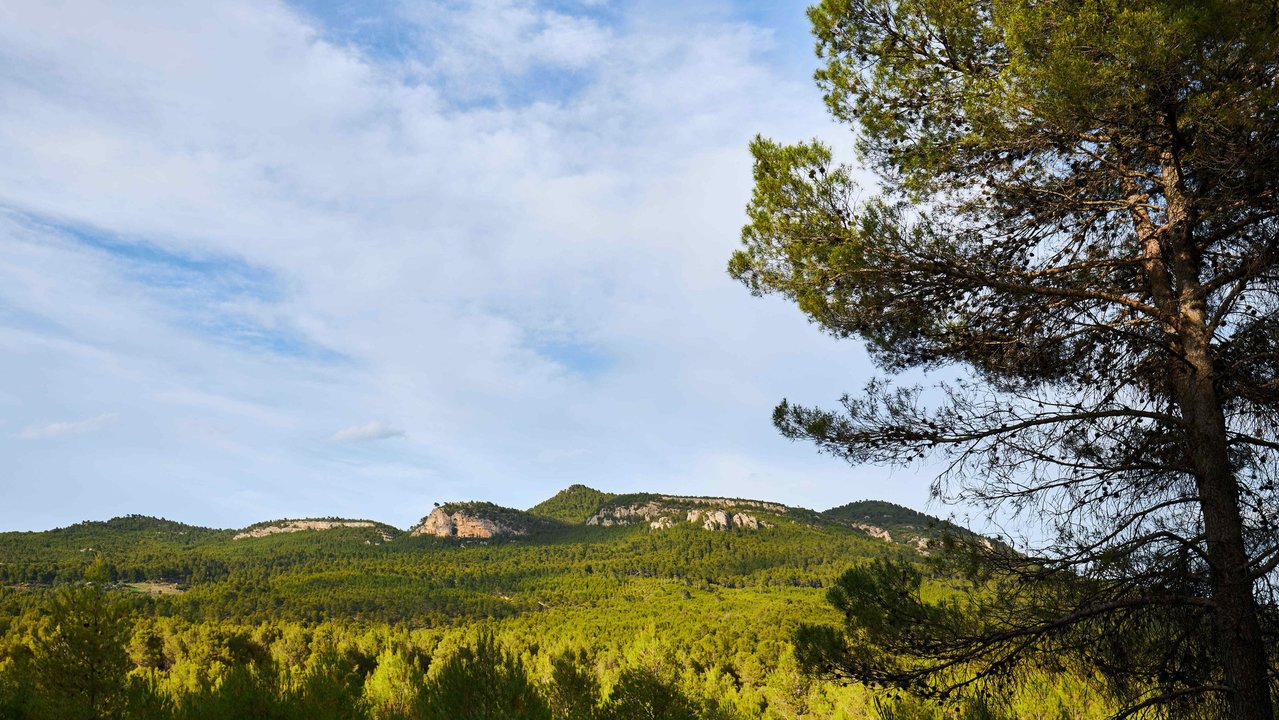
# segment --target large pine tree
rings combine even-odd
[[[842,638],[810,643],[810,661],[858,679],[946,692],[999,674],[1030,658],[1073,651],[1129,689],[1131,706],[1207,707],[1239,720],[1270,720],[1275,601],[1271,583],[1279,557],[1274,521],[1279,440],[1279,199],[1279,7],[1274,1],[1154,0],[827,0],[810,11],[823,64],[817,78],[835,117],[856,127],[856,150],[881,181],[880,194],[865,199],[824,145],[754,142],[756,184],[742,249],[731,259],[730,272],[757,293],[781,293],[832,334],[862,337],[886,373],[951,366],[964,378],[929,391],[879,379],[832,411],[780,404],[774,417],[781,431],[854,462],[904,462],[931,452],[951,461],[937,493],[1043,522],[1052,541],[1023,544],[1017,556],[990,549],[985,564],[1003,570],[976,616],[920,602],[875,600],[875,594],[891,587],[914,599],[919,580],[900,568],[864,569],[833,594],[855,622]],[[854,654],[846,644],[874,640],[877,650]]]

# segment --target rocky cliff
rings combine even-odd
[[[786,514],[787,507],[775,504],[719,498],[669,496],[642,496],[634,497],[620,496],[587,518],[586,524],[604,527],[645,523],[655,530],[668,529],[680,522],[692,523],[706,530],[723,531],[735,528],[753,530],[774,527],[773,523],[758,517],[760,509],[776,514]]]
[[[413,536],[429,535],[438,537],[489,538],[499,535],[523,535],[528,534],[524,530],[507,526],[490,519],[476,516],[464,511],[449,512],[441,508],[437,508],[423,520],[421,524],[411,531]]]
[[[251,526],[233,536],[234,540],[265,537],[273,535],[309,531],[321,531],[342,528],[364,528],[371,529],[375,536],[380,538],[382,542],[390,542],[399,532],[393,528],[373,521],[326,518],[320,519],[280,520]]]
[[[445,538],[475,538],[484,539],[505,536],[525,536],[535,531],[548,528],[551,521],[533,516],[525,512],[484,502],[451,503],[437,507],[409,532],[413,536],[429,536]]]

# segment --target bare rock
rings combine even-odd
[[[723,531],[730,527],[732,515],[723,510],[714,510],[706,513],[703,528],[707,530],[718,531]]]
[[[737,500],[726,498],[679,496],[663,496],[663,500],[674,502],[688,503],[729,508],[739,508],[743,507],[756,509],[779,514],[786,514],[790,508],[781,504],[750,500]]]
[[[526,530],[508,526],[502,523],[461,510],[450,512],[445,507],[435,508],[420,525],[411,531],[412,536],[428,535],[438,537],[479,538],[483,539],[503,535],[526,535]]]
[[[885,529],[872,525],[860,523],[852,523],[853,527],[862,530],[871,536],[886,542],[893,542],[891,534]]]
[[[715,498],[688,498],[672,496],[644,503],[604,508],[587,519],[586,524],[595,526],[606,527],[644,523],[654,530],[669,529],[681,521],[703,526],[705,530],[720,531],[736,528],[755,530],[774,527],[770,523],[760,520],[752,514],[732,512],[735,507],[729,501]],[[712,507],[687,509],[688,502]],[[761,502],[754,505],[766,505]]]
[[[249,529],[234,535],[233,540],[267,537],[271,535],[307,531],[320,531],[338,528],[376,528],[377,524],[367,521],[337,520],[286,520],[275,523]],[[393,536],[385,530],[379,529],[378,533],[384,542],[392,540]]]
[[[607,527],[615,525],[627,525],[640,522],[648,523],[650,526],[670,510],[654,502],[650,502],[642,505],[621,506],[602,509],[587,519],[586,524]]]

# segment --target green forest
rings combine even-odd
[[[840,621],[826,591],[849,566],[892,557],[921,565],[920,538],[936,541],[960,529],[888,503],[857,503],[821,513],[767,504],[769,510],[732,506],[773,526],[711,530],[686,520],[658,530],[645,523],[603,527],[584,524],[601,506],[626,507],[659,499],[665,510],[684,512],[689,503],[652,495],[611,496],[578,486],[524,512],[479,503],[444,506],[523,523],[529,534],[478,539],[396,536],[385,542],[384,526],[328,529],[234,539],[237,534],[136,515],[45,532],[0,534],[0,717],[9,718],[444,718],[802,718],[1100,717],[1108,707],[1101,691],[1079,678],[1056,672],[1027,676],[1010,695],[973,705],[909,700],[805,673],[793,653],[792,636],[801,623]],[[957,593],[957,581],[940,576],[929,580],[926,594]],[[891,527],[892,541],[870,534]]]
[[[1001,530],[991,538],[888,502],[857,501],[822,512],[758,500],[606,492],[576,484],[526,511],[480,501],[439,504],[409,530],[362,518],[281,518],[230,531],[135,515],[40,532],[0,532],[0,719],[393,718],[1044,720],[1099,718],[1274,720],[1279,684],[1279,2],[1265,0],[821,0],[807,11],[816,55],[814,79],[843,142],[741,135],[739,159],[753,173],[737,250],[722,249],[728,275],[750,293],[789,304],[819,332],[855,343],[854,361],[821,378],[862,378],[862,385],[813,402],[807,346],[753,328],[754,317],[700,318],[702,294],[670,295],[678,313],[641,322],[699,340],[675,360],[650,358],[662,345],[630,337],[613,356],[565,346],[561,365],[542,356],[575,330],[548,320],[540,342],[516,320],[493,322],[504,362],[547,360],[544,371],[518,377],[540,425],[561,414],[616,439],[656,428],[684,435],[600,452],[611,465],[642,454],[694,478],[703,466],[666,452],[702,442],[702,430],[748,427],[693,408],[713,395],[751,395],[757,377],[700,368],[660,400],[648,396],[697,361],[749,360],[750,374],[784,360],[794,396],[778,400],[771,419],[780,436],[854,466],[912,467],[933,475],[929,497]],[[529,214],[470,213],[518,230],[520,251],[500,263],[481,252],[468,262],[503,286],[502,309],[524,304],[523,270],[553,264],[627,228],[678,247],[704,226],[640,206],[597,223],[571,253],[542,248]],[[409,439],[405,428],[380,420],[333,431],[309,423],[309,446],[354,459]],[[720,483],[789,481],[788,498],[824,483],[704,441]],[[501,467],[527,467],[528,457],[589,457],[591,438],[565,451],[490,418],[469,427],[486,455],[509,443],[527,453]],[[5,429],[15,448],[72,435],[113,432],[124,412]],[[639,399],[602,395],[613,359],[662,369]],[[687,258],[643,275],[619,315],[665,297]],[[450,384],[461,367],[483,376],[483,402],[506,406],[505,385],[468,351],[430,381]],[[520,185],[625,185],[650,141],[618,173],[521,180]],[[449,336],[425,321],[390,325],[357,347],[379,347],[393,338]],[[681,114],[678,132],[700,125],[701,114],[650,88],[642,103]],[[262,328],[256,345],[338,359]],[[658,183],[700,211],[701,169],[687,185]],[[468,336],[483,296],[469,296],[454,335]],[[681,75],[720,82],[712,52]],[[471,396],[424,424],[439,427],[471,413]],[[613,124],[595,113],[573,125],[576,139]],[[433,283],[396,264],[374,280],[403,275],[414,289]],[[590,194],[539,204],[539,212],[589,205]],[[408,454],[385,472],[436,473]],[[621,142],[628,147],[647,116],[628,111]],[[397,394],[416,383],[396,369],[380,383]],[[254,405],[205,398],[203,392],[170,393],[198,405]],[[461,243],[422,256],[449,269]],[[583,397],[537,393],[562,379]],[[78,489],[106,462],[76,465]],[[723,324],[750,344],[733,346],[711,330]],[[769,95],[773,74],[741,71]],[[343,204],[328,190],[305,213]],[[577,68],[532,83],[566,86]],[[435,402],[430,395],[395,400],[396,408]],[[680,161],[696,165],[706,158],[679,145]],[[559,318],[557,309],[529,307],[527,317]],[[293,390],[310,401],[327,379]],[[436,349],[412,345],[410,366]],[[326,274],[314,296],[343,283]],[[546,482],[507,471],[504,482]],[[729,104],[768,110],[763,98]],[[608,420],[577,413],[607,406]],[[115,356],[84,350],[96,366]],[[60,328],[36,316],[22,326]],[[652,249],[613,257],[629,264]],[[297,326],[327,327],[320,314]],[[536,103],[540,119],[560,104]]]

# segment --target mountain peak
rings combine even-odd
[[[832,508],[821,513],[822,518],[857,528],[885,540],[911,544],[922,551],[926,549],[930,543],[943,535],[972,536],[972,532],[952,523],[891,502],[874,500],[863,500]]]
[[[574,484],[528,510],[532,514],[570,524],[581,524],[597,512],[603,504],[618,496],[600,491],[581,484]]]
[[[131,514],[115,517],[105,521],[88,520],[62,529],[66,531],[82,531],[105,530],[117,532],[133,532],[185,534],[191,532],[205,534],[219,532],[211,528],[195,526],[159,517],[137,514]]]

